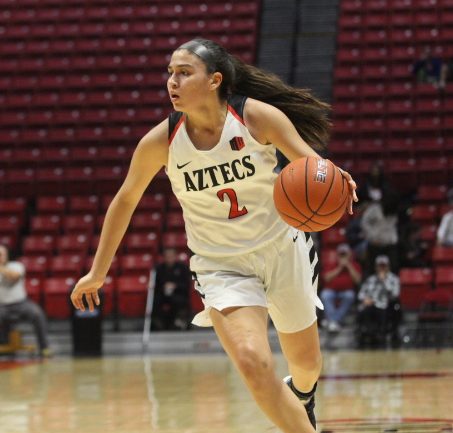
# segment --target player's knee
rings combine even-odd
[[[274,362],[271,355],[262,353],[256,347],[245,345],[239,348],[238,347],[237,365],[240,371],[250,388],[256,391],[265,388],[268,383],[270,378],[274,371]]]
[[[307,352],[303,357],[298,360],[297,365],[299,368],[304,370],[308,373],[319,373],[322,367],[322,355],[320,351]]]

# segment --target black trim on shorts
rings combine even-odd
[[[197,276],[196,272],[192,271],[191,270],[192,280],[196,281],[195,282],[194,287],[195,289],[201,297],[202,299],[203,297],[204,300],[205,296],[201,291],[201,286],[197,277]]]

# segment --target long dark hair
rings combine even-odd
[[[331,124],[328,118],[330,106],[314,97],[308,89],[296,88],[285,83],[276,75],[251,65],[247,64],[238,58],[230,54],[221,46],[210,40],[197,38],[182,45],[177,49],[186,49],[200,57],[206,66],[208,73],[221,72],[223,79],[220,87],[219,96],[225,100],[230,94],[235,93],[250,97],[272,105],[284,112],[295,126],[299,134],[309,145],[315,149],[321,150],[325,148],[329,137]]]

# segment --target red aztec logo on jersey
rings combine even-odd
[[[234,137],[234,138],[230,140],[230,143],[232,150],[237,151],[238,151],[245,147],[245,145],[244,141],[242,137]]]

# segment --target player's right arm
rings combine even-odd
[[[83,295],[91,311],[94,309],[94,304],[99,305],[98,289],[102,286],[104,282],[114,256],[130,222],[133,213],[145,190],[158,171],[168,162],[168,120],[164,120],[141,139],[133,155],[127,175],[122,185],[112,201],[107,211],[101,233],[100,239],[91,270],[79,280],[71,294],[71,300],[75,308],[84,310]]]

